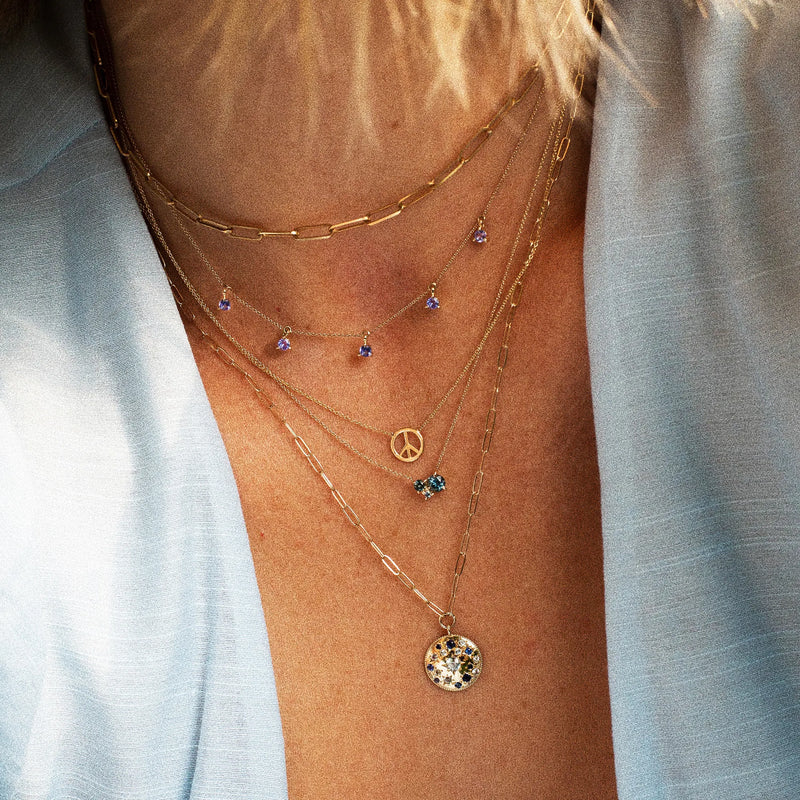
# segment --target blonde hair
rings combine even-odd
[[[598,24],[592,25],[586,14],[587,0],[353,0],[346,5],[353,34],[353,71],[350,92],[363,126],[369,128],[368,86],[371,76],[369,65],[374,14],[385,13],[394,36],[393,46],[399,70],[421,54],[435,62],[434,78],[428,89],[428,97],[448,89],[465,107],[470,103],[470,88],[465,78],[468,54],[477,46],[498,53],[508,64],[508,90],[513,89],[521,72],[538,60],[545,79],[554,91],[569,93],[578,60],[593,62],[601,45]],[[267,0],[255,20],[248,5],[241,3],[225,3],[207,0],[207,10],[198,22],[196,41],[199,48],[213,38],[218,48],[206,64],[207,77],[218,80],[220,69],[233,69],[247,57],[239,40],[243,29],[263,38],[279,25],[298,32],[297,61],[308,85],[308,117],[313,124],[319,99],[315,93],[316,78],[325,62],[324,14],[327,6],[313,0]],[[0,36],[20,27],[31,15],[37,0],[0,0]],[[736,10],[753,19],[752,8],[771,4],[771,0],[683,0],[704,15]],[[614,29],[613,0],[596,0],[595,23],[602,17],[608,40],[621,45]],[[148,14],[148,3],[133,5],[121,36],[135,36]],[[614,55],[620,65],[625,60]]]
[[[513,91],[522,72],[538,60],[549,88],[560,93],[570,92],[576,63],[582,58],[592,65],[600,48],[605,46],[621,67],[624,61],[624,45],[615,34],[613,0],[596,0],[595,25],[586,17],[586,0],[351,0],[336,9],[349,17],[353,52],[350,85],[343,88],[362,130],[371,128],[369,89],[373,77],[370,65],[376,16],[380,14],[393,33],[392,41],[378,45],[392,48],[397,66],[397,79],[417,104],[448,93],[467,108],[474,88],[466,79],[469,59],[482,51],[503,62],[508,74],[507,91]],[[305,120],[312,128],[319,120],[318,78],[326,63],[326,14],[332,13],[328,4],[312,0],[267,0],[254,19],[249,4],[208,1],[199,4],[195,41],[198,48],[215,43],[204,63],[204,78],[218,86],[224,70],[229,78],[247,60],[247,44],[278,30],[291,31],[296,40],[292,55],[306,85]],[[747,14],[752,7],[768,4],[771,0],[683,0],[700,14],[721,13],[735,9]],[[121,36],[134,36],[148,14],[147,2],[131,6]],[[412,86],[407,67],[422,59],[431,67],[432,82],[426,87]],[[598,22],[602,14],[605,31],[613,49],[601,43]],[[631,75],[635,77],[635,65],[629,65]]]

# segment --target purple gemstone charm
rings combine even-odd
[[[474,242],[478,244],[482,244],[487,241],[488,235],[485,229],[480,225],[474,232],[472,238]]]
[[[369,331],[364,331],[363,336],[363,343],[360,347],[358,353],[359,357],[371,357],[373,353],[372,348],[368,343]]]
[[[229,299],[223,297],[219,302],[219,309],[223,311],[229,311],[231,308],[231,304]]]
[[[440,303],[437,297],[431,295],[426,301],[426,307],[431,310],[435,310],[440,307]]]
[[[277,349],[283,352],[285,352],[291,349],[291,345],[289,339],[284,336],[279,339],[277,343]]]

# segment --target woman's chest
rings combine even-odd
[[[293,799],[348,796],[381,798],[477,795],[504,798],[614,797],[605,653],[598,483],[579,279],[548,286],[546,273],[533,292],[542,304],[550,292],[560,291],[559,302],[516,321],[514,348],[505,369],[481,479],[474,477],[486,444],[487,416],[497,384],[496,360],[491,355],[479,369],[441,471],[447,476],[447,490],[427,500],[355,458],[291,404],[280,407],[303,442],[301,447],[246,386],[218,380],[219,366],[197,355],[239,485],[272,651],[286,744],[290,792]],[[445,632],[419,594],[447,609],[457,565],[463,566],[456,597],[454,633],[471,638],[482,651],[482,673],[466,691],[443,692],[428,677],[423,659],[430,644]],[[308,448],[324,467],[322,478],[301,450]],[[458,558],[472,509],[467,558]],[[380,561],[379,548],[402,573],[398,578]],[[348,505],[337,502],[329,482]],[[277,388],[264,386],[277,399]]]

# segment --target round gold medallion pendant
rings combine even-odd
[[[415,461],[422,455],[424,447],[424,441],[421,431],[411,428],[404,428],[397,431],[392,435],[390,445],[392,453],[399,460],[405,462],[411,462]]]
[[[447,691],[462,691],[472,685],[481,673],[483,664],[480,650],[469,638],[453,634],[448,634],[434,641],[428,649],[425,658],[426,673],[431,681],[438,687]]]

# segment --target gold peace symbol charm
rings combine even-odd
[[[391,439],[391,449],[394,456],[401,461],[406,462],[414,462],[422,455],[424,447],[424,442],[422,434],[419,430],[411,428],[404,428],[395,432]]]

